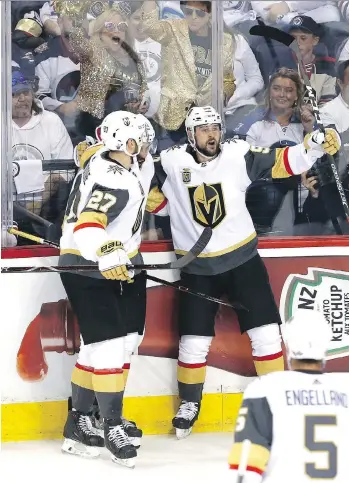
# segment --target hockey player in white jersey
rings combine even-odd
[[[121,111],[108,115],[102,123],[102,138],[103,146],[87,162],[76,178],[68,203],[61,241],[61,253],[59,262],[61,266],[76,266],[96,263],[96,271],[85,275],[70,273],[62,273],[61,278],[72,307],[77,317],[83,342],[72,376],[72,402],[73,410],[69,412],[64,431],[63,451],[86,456],[99,456],[97,447],[105,445],[112,455],[113,461],[133,467],[137,451],[129,437],[127,425],[122,418],[122,406],[127,368],[127,357],[138,342],[138,335],[143,333],[145,321],[146,299],[146,282],[144,274],[128,270],[127,265],[143,262],[139,252],[142,222],[146,200],[154,170],[152,164],[141,170],[137,157],[141,152],[145,138],[145,117]],[[97,434],[91,423],[91,412],[96,396],[104,427],[104,439]]]
[[[339,149],[340,141],[335,130],[327,130],[324,144],[320,145],[313,140],[318,133],[307,135],[303,144],[291,147],[274,149],[252,147],[246,141],[234,140],[222,141],[222,125],[220,116],[211,106],[194,108],[189,111],[186,122],[189,143],[162,152],[160,162],[155,163],[156,183],[151,192],[147,209],[155,214],[167,204],[176,256],[184,256],[206,226],[213,228],[212,238],[202,253],[181,271],[181,285],[216,298],[226,294],[230,301],[239,303],[247,310],[237,309],[241,333],[246,331],[251,341],[253,358],[257,374],[262,375],[273,371],[284,370],[284,365],[279,326],[281,322],[264,264],[257,251],[257,236],[245,202],[245,193],[252,181],[262,177],[283,178],[306,171],[326,152],[333,154]],[[182,402],[173,423],[178,438],[187,436],[198,418],[206,372],[206,361],[213,335],[218,305],[181,292],[179,302],[179,334],[180,338],[177,374],[179,393]],[[154,193],[154,202],[150,197]]]
[[[332,332],[328,323],[319,312],[308,310],[299,310],[292,319],[286,323],[284,335],[290,371],[269,374],[251,383],[246,389],[237,420],[233,445],[229,459],[229,464],[233,474],[229,480],[233,483],[237,481],[241,483],[298,483],[330,481],[336,483],[348,482],[349,468],[348,450],[349,446],[349,387],[347,374],[340,374],[323,373],[326,355],[332,336]]]
[[[145,180],[145,186],[149,188],[149,180],[151,180],[154,174],[154,164],[153,159],[150,153],[150,148],[154,149],[155,137],[154,129],[148,119],[139,114],[138,116],[140,124],[145,123],[145,132],[142,147],[136,158],[140,169],[140,176]],[[75,148],[74,153],[74,159],[77,166],[83,168],[92,158],[96,153],[104,147],[103,141],[106,142],[105,135],[100,126],[96,131],[96,141],[94,138],[87,136],[85,141],[80,142]],[[125,388],[126,389],[131,363],[132,356],[138,347],[140,339],[138,333],[130,333],[126,335],[125,344],[125,362],[123,368],[123,373]],[[132,444],[137,448],[141,446],[142,430],[138,428],[135,422],[122,417],[122,422],[125,430]],[[95,400],[93,410],[92,423],[100,435],[104,436],[103,421],[98,406],[98,402]]]

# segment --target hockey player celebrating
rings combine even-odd
[[[166,202],[170,219],[175,251],[178,256],[184,255],[206,226],[213,228],[212,238],[202,253],[181,272],[181,285],[216,298],[226,294],[230,300],[240,303],[246,310],[237,309],[241,333],[246,332],[251,340],[253,361],[258,375],[284,370],[284,365],[279,327],[280,317],[269,282],[267,271],[257,251],[257,238],[252,220],[246,207],[245,198],[246,190],[253,180],[263,177],[283,178],[306,171],[324,153],[334,154],[339,149],[340,141],[336,132],[330,129],[326,130],[326,140],[322,133],[312,133],[306,136],[303,144],[274,150],[252,147],[246,141],[232,140],[222,143],[222,125],[220,116],[211,106],[191,108],[185,120],[189,144],[177,146],[161,153],[161,161],[155,164],[157,183],[150,195],[154,193],[156,202],[149,203],[148,209],[154,213],[163,208]],[[179,332],[180,338],[177,377],[181,404],[173,423],[178,439],[187,436],[198,418],[206,372],[206,359],[214,333],[214,328],[218,305],[181,292],[179,306]],[[314,141],[322,136],[322,145]],[[160,188],[164,197],[158,196]]]
[[[349,440],[347,428],[349,428],[349,385],[340,380],[339,374],[324,374],[325,358],[332,336],[332,332],[328,323],[319,312],[307,310],[299,310],[291,320],[286,323],[284,335],[290,371],[270,374],[251,383],[246,390],[235,428],[234,444],[229,457],[230,467],[239,479],[232,478],[231,480],[246,483],[315,482],[331,481],[340,483],[346,481],[349,473],[348,448]]]
[[[69,412],[64,431],[65,440],[62,447],[65,452],[93,457],[100,455],[97,446],[105,446],[111,452],[113,461],[133,467],[137,452],[129,437],[129,427],[122,418],[122,406],[127,367],[127,358],[138,344],[138,335],[143,333],[145,321],[146,299],[146,281],[143,273],[135,273],[127,267],[135,263],[143,263],[139,251],[142,222],[146,199],[154,172],[154,167],[140,171],[137,159],[145,140],[145,118],[121,110],[107,116],[101,126],[103,147],[86,163],[84,168],[76,177],[68,203],[61,241],[60,265],[64,266],[96,263],[96,272],[90,272],[88,276],[71,273],[62,273],[61,278],[72,307],[77,317],[83,342],[72,376],[72,402],[73,410]],[[104,426],[104,439],[97,434],[91,423],[91,411],[96,396]]]

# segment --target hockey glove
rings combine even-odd
[[[133,270],[128,270],[126,266],[131,264],[131,262],[127,255],[121,242],[117,241],[108,241],[97,250],[99,269],[101,273],[106,279],[113,280],[127,281],[131,284],[133,282],[134,272]]]
[[[341,141],[339,136],[336,130],[329,128],[325,128],[325,136],[319,131],[315,131],[306,135],[304,141],[304,145],[307,150],[311,150],[310,149],[319,151],[320,149],[324,154],[326,153],[333,156],[339,151],[341,145]]]

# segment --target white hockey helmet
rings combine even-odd
[[[219,124],[222,128],[222,120],[220,115],[213,107],[209,106],[205,106],[203,107],[194,107],[190,109],[188,113],[185,121],[185,125],[186,131],[191,133],[193,138],[195,133],[195,127],[206,125],[215,124]]]
[[[142,142],[152,144],[155,138],[155,132],[152,125],[148,119],[143,115],[141,114],[137,114],[136,116],[138,120],[141,124],[143,123],[145,127],[144,132],[144,138]]]
[[[287,351],[288,359],[295,359],[300,360],[307,359],[319,361],[324,361],[332,336],[332,332],[330,326],[324,317],[322,313],[316,310],[310,310],[300,309],[295,314],[283,327],[283,336]]]
[[[144,122],[140,122],[140,119],[136,115],[126,111],[116,111],[106,116],[101,125],[101,130],[100,134],[101,140],[107,149],[114,151],[123,151],[129,156],[137,155],[140,152],[143,142],[145,127]],[[127,143],[131,138],[136,142],[137,148],[137,152],[133,153],[128,152],[127,147]]]

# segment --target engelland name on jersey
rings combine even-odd
[[[346,394],[332,390],[306,390],[302,389],[300,390],[286,390],[285,392],[286,402],[288,406],[298,405],[307,406],[340,406],[348,409],[348,398]]]

